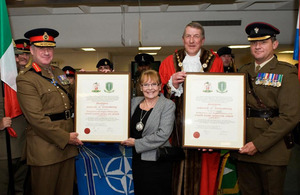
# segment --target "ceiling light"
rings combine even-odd
[[[80,48],[84,51],[97,51],[93,48]]]
[[[148,54],[154,56],[152,55],[157,55],[157,53],[146,53]]]
[[[291,54],[295,52],[290,50],[288,51],[282,51],[278,53],[285,54]]]
[[[160,47],[140,47],[137,49],[142,50],[159,50],[162,48]]]
[[[156,55],[158,54],[156,53],[151,53],[147,52],[146,54],[153,55],[151,56]],[[142,53],[137,53],[140,54]]]
[[[235,49],[248,48],[251,46],[249,45],[231,45],[227,47],[230,47],[228,48]]]

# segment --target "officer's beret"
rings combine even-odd
[[[232,53],[232,49],[228,47],[223,47],[221,48],[217,51],[217,53],[219,56],[226,55],[227,54],[232,55],[231,51]]]
[[[27,39],[19,39],[15,40],[16,49],[20,50],[23,54],[23,52],[26,53],[30,53],[30,41]]]
[[[24,34],[24,36],[30,40],[30,44],[33,45],[43,47],[54,47],[56,46],[56,42],[54,40],[59,34],[56,30],[47,28],[37,28],[39,29],[34,29],[29,31]]]
[[[139,65],[137,66],[149,65],[154,62],[154,60],[153,56],[148,54],[142,53],[143,54],[139,54],[135,56],[135,62]]]
[[[73,76],[74,78],[76,70],[70,66],[65,66],[65,68],[64,66],[62,70],[65,72],[66,76],[72,77]]]
[[[101,66],[109,66],[113,71],[113,65],[110,60],[109,60],[105,58],[104,58],[100,60],[99,61],[96,66],[96,68],[99,68]]]
[[[248,35],[248,41],[255,41],[264,40],[268,39],[272,37],[276,37],[277,36],[275,35],[280,33],[280,30],[270,24],[262,22],[254,22],[249,24],[248,24],[245,29],[245,30]]]

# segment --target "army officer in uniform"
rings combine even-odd
[[[19,72],[24,69],[29,62],[30,58],[30,41],[27,39],[16,39],[15,42],[16,48],[18,52],[16,54],[15,52],[15,57],[18,70],[18,72]]]
[[[234,64],[234,55],[232,53],[232,49],[226,46],[227,47],[222,47],[219,49],[218,49],[217,53],[221,59],[222,59],[223,63],[224,72],[227,73],[233,72],[237,72],[236,69],[235,65]]]
[[[142,54],[137,54],[135,57],[135,62],[137,65],[137,70],[134,74],[133,76],[131,85],[132,85],[131,93],[133,97],[138,96],[143,96],[143,93],[140,88],[139,82],[140,76],[144,71],[152,69],[151,68],[151,63],[155,62],[154,61],[154,57],[152,55],[144,53],[140,53]]]
[[[111,72],[113,72],[114,68],[113,70],[113,63],[109,60],[105,58],[104,58],[100,60],[99,61],[96,66],[98,72],[106,73]]]
[[[74,84],[75,82],[75,75],[76,71],[73,67],[69,66],[66,66],[61,69],[65,72],[66,76],[68,79],[70,84]]]
[[[300,119],[300,87],[297,75],[297,71],[296,67],[285,62],[278,61],[274,54],[275,50],[279,44],[275,36],[280,33],[279,29],[269,24],[261,22],[255,22],[248,25],[245,30],[248,35],[251,53],[254,58],[254,62],[242,66],[239,71],[247,74],[247,110],[246,133],[246,144],[240,148],[239,152],[233,154],[238,160],[238,164],[237,162],[239,186],[243,195],[261,195],[265,194],[274,195],[282,195],[286,172],[286,168],[288,163],[291,151],[291,143],[289,139],[289,134]]]
[[[70,86],[64,73],[61,69],[50,65],[53,58],[54,48],[57,45],[54,39],[59,34],[55,29],[42,28],[27,31],[24,36],[30,40],[31,46],[30,50],[32,55],[33,60],[32,64],[28,67],[17,77],[18,99],[22,110],[29,124],[27,129],[26,152],[27,163],[31,168],[31,180],[33,195],[73,195],[73,186],[75,174],[75,166],[74,158],[78,153],[76,145],[82,145],[82,142],[77,138],[78,134],[74,132],[72,116],[72,103],[73,99],[70,90]]]

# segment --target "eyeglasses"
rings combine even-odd
[[[156,83],[150,83],[152,84],[148,83],[143,83],[145,84],[140,84],[145,88],[149,88],[150,86],[154,88],[158,86],[160,84]]]

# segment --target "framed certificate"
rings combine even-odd
[[[129,138],[130,105],[130,73],[113,72],[113,73],[83,72],[78,72],[75,79],[76,83],[75,92],[75,131],[79,133],[79,138],[81,141],[96,142],[119,142]]]
[[[183,145],[185,147],[210,148],[215,149],[238,149],[244,145],[245,141],[245,107],[246,103],[245,92],[245,75],[242,73],[187,73],[187,75],[184,86],[184,106]]]

